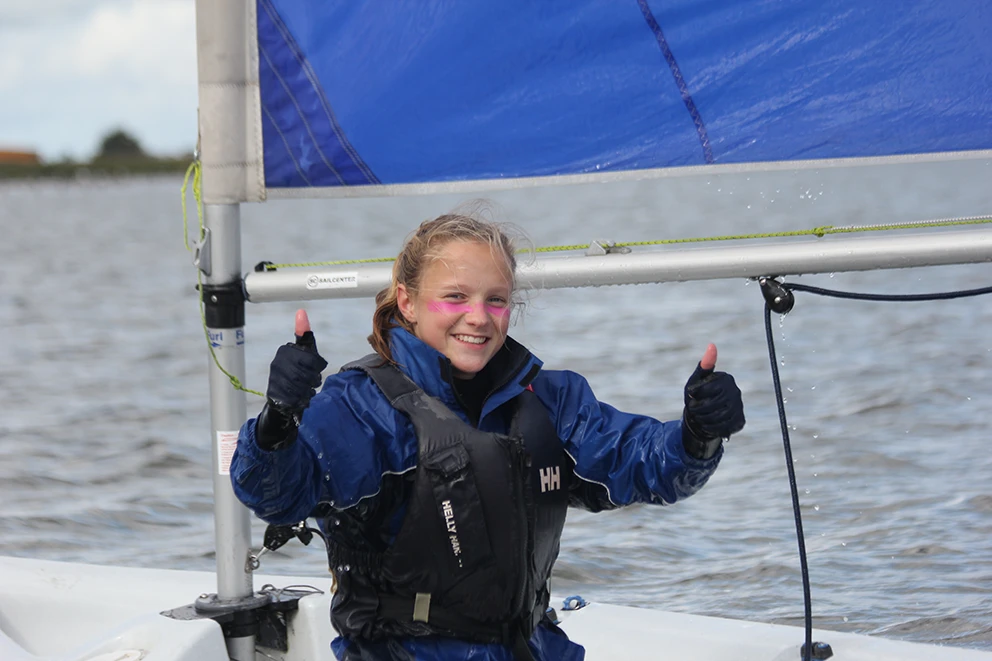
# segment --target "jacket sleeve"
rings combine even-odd
[[[231,480],[236,497],[264,521],[277,524],[296,523],[309,517],[318,503],[326,503],[338,509],[351,507],[363,498],[374,496],[379,490],[383,474],[402,473],[415,467],[417,448],[416,438],[408,420],[389,404],[369,379],[359,372],[346,372],[329,377],[302,417],[297,441],[284,448],[269,452],[259,448],[255,441],[255,419],[248,420],[242,427],[231,465]]]
[[[722,448],[711,460],[697,460],[686,453],[681,439],[681,420],[663,422],[648,416],[626,413],[598,400],[584,377],[573,372],[548,370],[540,373],[532,384],[534,391],[548,408],[559,437],[573,462],[577,483],[572,492],[573,504],[595,511],[636,503],[670,504],[693,494],[703,486],[715,470],[722,455]]]

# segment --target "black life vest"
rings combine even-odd
[[[550,596],[547,584],[557,555],[569,500],[572,466],[543,405],[531,391],[525,391],[506,404],[510,434],[485,433],[464,422],[440,400],[431,397],[395,367],[373,354],[341,369],[360,369],[371,377],[393,407],[410,417],[418,438],[418,463],[411,476],[386,476],[378,499],[391,503],[393,511],[368,512],[357,507],[328,513],[323,526],[328,533],[330,568],[337,569],[338,587],[332,607],[332,622],[342,635],[370,639],[398,636],[438,635],[518,646],[529,637],[546,612]],[[369,536],[369,521],[381,525],[405,506],[402,524],[391,543],[383,544]],[[366,526],[356,525],[355,518],[363,518]]]

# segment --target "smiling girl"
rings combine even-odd
[[[448,214],[422,224],[406,243],[394,265],[390,287],[379,294],[369,341],[375,352],[327,378],[319,394],[314,394],[327,363],[320,357],[305,313],[297,313],[296,343],[281,346],[271,364],[267,400],[259,416],[243,425],[231,467],[236,495],[263,520],[284,525],[315,516],[327,538],[330,565],[338,582],[330,619],[340,635],[331,646],[341,661],[448,659],[488,661],[581,660],[585,652],[548,619],[549,583],[569,505],[597,512],[637,503],[671,504],[698,491],[718,466],[723,441],[745,425],[740,392],[729,373],[715,372],[716,348],[710,344],[686,385],[683,419],[669,422],[623,412],[597,400],[586,379],[574,372],[544,369],[541,361],[507,335],[515,292],[516,250],[507,233],[497,225],[462,214]]]

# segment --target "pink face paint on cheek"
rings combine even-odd
[[[510,311],[510,307],[500,307],[496,306],[486,305],[485,308],[486,311],[489,315],[500,318],[506,317]]]
[[[430,303],[428,307],[431,311],[446,314],[465,314],[473,312],[473,306],[461,303],[439,302],[435,301]]]

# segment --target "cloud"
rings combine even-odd
[[[0,99],[0,143],[38,149],[48,159],[66,154],[79,158],[89,157],[106,131],[120,126],[134,133],[149,151],[178,153],[191,150],[196,138],[196,64],[195,9],[193,0],[165,0],[77,2],[69,0],[45,0],[2,10],[0,19]]]

